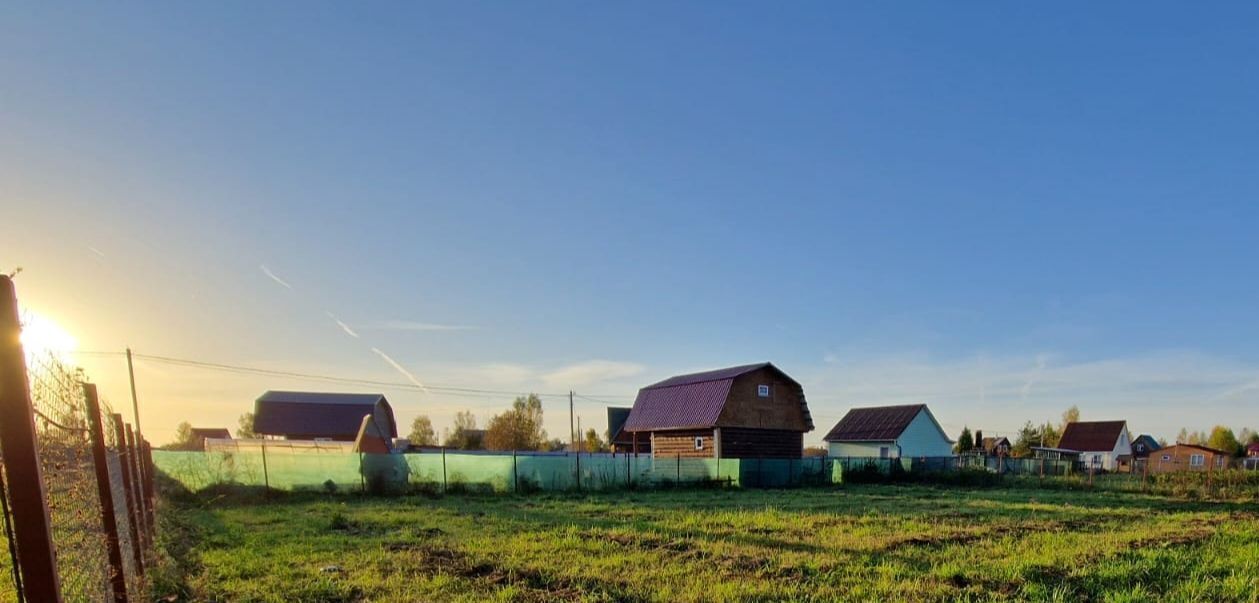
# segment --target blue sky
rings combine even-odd
[[[927,401],[947,427],[1007,431],[1078,403],[1085,418],[1127,418],[1134,429],[1172,438],[1180,427],[1259,426],[1259,304],[1255,244],[1259,224],[1257,8],[1248,4],[1123,3],[1044,7],[1008,4],[569,4],[480,3],[344,5],[310,3],[4,7],[0,11],[0,197],[5,213],[0,261],[25,268],[18,281],[25,303],[74,332],[83,351],[131,347],[147,353],[360,378],[403,379],[372,348],[382,351],[422,382],[514,391],[585,391],[627,403],[639,386],[676,372],[770,359],[803,382],[823,432],[851,405]],[[231,424],[262,388],[318,386],[155,365],[140,367],[158,441],[183,417],[199,424]],[[482,421],[508,400],[396,391],[401,422],[426,412],[442,427],[457,408],[472,404]],[[115,400],[127,396],[115,360],[89,355],[82,360]],[[566,434],[566,401],[547,399],[548,429]],[[601,408],[588,402],[582,418],[601,427]]]

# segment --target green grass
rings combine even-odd
[[[842,600],[1259,601],[1259,509],[1254,504],[1191,502],[1126,493],[995,489],[970,490],[888,485],[849,486],[835,490],[704,490],[573,496],[407,498],[287,497],[271,501],[218,498],[166,503],[163,538],[174,559],[158,587],[195,601],[272,602],[359,601],[823,601]]]

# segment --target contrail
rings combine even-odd
[[[292,286],[287,282],[276,275],[265,265],[260,264],[259,268],[265,275],[278,284],[288,289],[292,289]]]
[[[422,390],[427,391],[424,385],[412,374],[403,367],[384,352],[374,347],[370,350],[379,356],[405,377],[413,384]]]
[[[331,312],[325,311],[325,314],[331,319],[348,335],[355,338],[359,338],[360,337],[352,328],[332,314]]]
[[[105,258],[107,255],[100,250],[92,246],[86,246],[89,251],[102,258]]]

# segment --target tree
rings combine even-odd
[[[1231,429],[1226,427],[1217,425],[1212,430],[1207,440],[1206,446],[1223,451],[1233,456],[1237,456],[1242,447]]]
[[[546,452],[560,452],[568,450],[568,444],[561,439],[557,438],[552,439],[542,443],[540,450]]]
[[[1077,405],[1073,405],[1062,413],[1062,421],[1059,427],[1060,432],[1065,431],[1067,425],[1080,421],[1080,412]]]
[[[492,417],[485,433],[485,447],[491,450],[538,450],[546,439],[546,433],[542,426],[543,411],[540,398],[535,394],[515,398],[511,409]]]
[[[1254,444],[1259,444],[1259,431],[1252,431],[1250,435],[1246,440],[1247,445]]]
[[[964,426],[962,431],[955,446],[955,451],[960,454],[964,454],[973,450],[975,446],[975,442],[969,429],[968,426]]]
[[[1247,446],[1254,443],[1259,443],[1259,434],[1247,427],[1243,427],[1237,434],[1237,439],[1241,446],[1243,455]]]
[[[243,439],[252,439],[258,437],[254,429],[254,413],[247,412],[239,416],[238,423],[238,427],[236,431],[236,437]]]
[[[1176,440],[1177,444],[1185,443],[1189,443],[1189,437],[1187,429],[1182,427],[1178,433]]]
[[[824,457],[828,456],[828,449],[820,446],[811,446],[803,448],[803,457],[807,458],[820,457]]]
[[[586,430],[584,441],[584,452],[607,452],[607,446],[594,428],[590,428]]]
[[[454,429],[445,432],[444,447],[466,450],[478,449],[482,447],[482,436],[477,432],[475,416],[469,411],[461,411],[456,414],[454,422]]]
[[[192,432],[192,426],[187,421],[177,424],[175,439],[172,443],[166,445],[165,448],[169,450],[194,450],[195,444]]]
[[[1060,430],[1050,423],[1046,423],[1040,427],[1041,440],[1046,447],[1056,447],[1059,445],[1064,429]]]
[[[1041,446],[1042,433],[1041,429],[1035,426],[1029,421],[1019,430],[1011,451],[1011,455],[1015,457],[1025,457],[1030,455],[1032,446]]]
[[[426,415],[421,415],[416,417],[413,421],[408,439],[412,445],[421,446],[437,446],[437,438],[431,420]]]

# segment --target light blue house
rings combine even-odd
[[[951,457],[953,444],[925,404],[860,408],[851,409],[824,438],[828,445],[829,456],[850,457],[898,458],[905,457]]]

